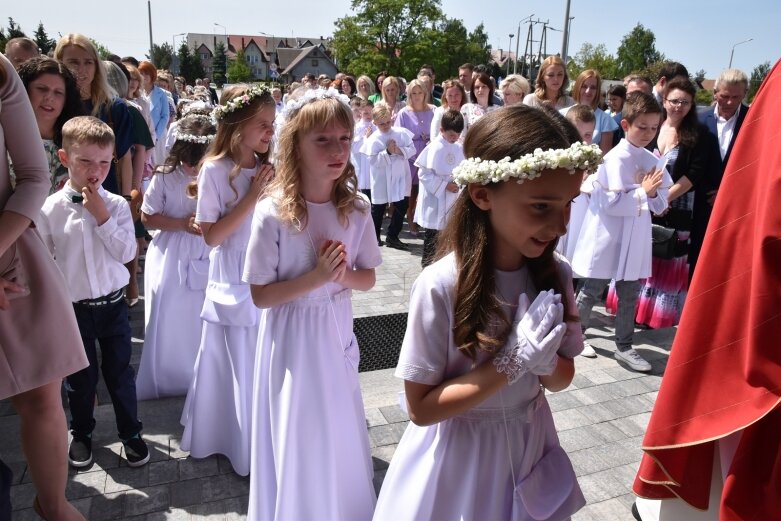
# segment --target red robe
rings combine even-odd
[[[679,497],[697,509],[708,509],[715,441],[741,429],[744,433],[726,479],[720,505],[709,505],[719,509],[721,521],[781,519],[781,60],[768,75],[746,117],[725,172],[702,251],[643,444],[644,455],[633,487],[636,494],[652,500]]]

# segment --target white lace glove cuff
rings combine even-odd
[[[511,349],[500,352],[494,357],[493,362],[497,372],[506,374],[509,386],[513,384],[520,379],[523,375],[529,371],[529,368],[524,360],[520,356],[520,352],[526,339],[520,339]]]

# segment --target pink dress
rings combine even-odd
[[[0,310],[0,400],[34,389],[79,371],[88,365],[69,295],[62,275],[32,224],[6,251],[0,253],[0,277],[13,281],[28,289],[25,295],[14,296],[8,310]],[[0,65],[4,70],[5,80],[0,87],[0,212],[12,212],[33,220],[37,219],[42,205],[51,187],[51,178],[36,122],[27,94],[21,81],[8,60],[0,53]],[[12,189],[8,159],[9,154],[14,166],[16,186]]]
[[[252,455],[248,520],[369,520],[375,504],[372,463],[358,378],[359,351],[353,328],[351,291],[336,283],[329,283],[295,300],[262,311],[258,338],[255,371],[252,422]],[[272,197],[259,202],[255,212],[243,279],[251,284],[263,285],[296,278],[312,270],[316,264],[317,252],[328,238],[345,243],[349,266],[361,269],[375,268],[381,261],[367,200],[357,201],[364,209],[351,212],[348,225],[343,227],[332,203],[315,204],[307,202],[308,225],[301,232],[280,223]]]
[[[500,520],[565,519],[585,504],[571,465],[559,443],[551,413],[538,377],[528,372],[516,382],[465,413],[428,427],[409,424],[396,450],[382,486],[374,516],[374,521],[426,519],[459,520]],[[422,271],[412,290],[407,328],[396,372],[397,377],[432,386],[473,370],[473,361],[458,351],[452,336],[456,272],[454,255],[450,254]],[[532,301],[536,293],[526,268],[511,272],[494,271],[501,301],[516,303],[521,292],[526,292]],[[579,324],[571,321],[558,354],[572,359],[583,350]],[[562,281],[572,279],[568,266],[561,263]],[[480,353],[475,364],[490,363],[488,354]],[[576,314],[574,296],[571,291],[565,296]],[[515,312],[513,307],[504,305],[508,315]]]

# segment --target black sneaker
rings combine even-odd
[[[150,459],[150,454],[147,446],[138,433],[136,435],[127,440],[122,441],[128,466],[133,467],[138,467],[147,463]]]
[[[68,460],[70,465],[76,468],[81,468],[89,466],[93,462],[91,436],[89,435],[74,435],[69,447]]]
[[[388,247],[405,251],[409,251],[409,245],[403,242],[397,237],[387,237],[385,242]]]

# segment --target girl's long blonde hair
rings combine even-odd
[[[569,80],[566,66],[560,56],[552,55],[546,58],[542,63],[538,72],[535,84],[535,96],[541,101],[546,101],[547,97],[547,88],[544,81],[544,76],[548,68],[558,65],[562,67],[564,72],[564,80],[557,94],[556,102],[566,95],[566,90]]]
[[[349,134],[352,141],[354,125],[352,111],[347,105],[335,98],[319,98],[305,104],[288,118],[279,135],[278,152],[275,159],[275,177],[267,189],[267,193],[276,197],[277,214],[282,222],[298,230],[303,230],[306,226],[308,216],[306,202],[301,194],[302,174],[301,170],[300,141],[305,134],[335,124],[344,128]],[[342,173],[332,186],[331,201],[336,208],[341,224],[347,227],[349,215],[353,210],[366,211],[368,204],[358,204],[357,176],[352,162],[348,161]]]
[[[96,48],[90,40],[84,35],[77,33],[69,33],[59,39],[54,52],[54,57],[57,61],[62,62],[64,51],[66,47],[72,45],[80,48],[88,53],[94,61],[95,65],[95,73],[90,88],[90,97],[92,104],[91,116],[98,117],[104,106],[108,109],[112,99],[117,95],[109,84]]]
[[[238,202],[239,196],[234,184],[235,179],[241,171],[241,132],[247,124],[259,111],[268,106],[274,107],[275,103],[269,90],[256,97],[247,105],[229,112],[218,122],[216,135],[199,165],[199,170],[207,161],[216,161],[226,157],[231,159],[235,163],[229,174],[229,184],[235,195],[234,203]],[[239,84],[224,87],[219,104],[224,105],[230,101],[247,93],[252,87],[247,84]],[[262,163],[268,163],[272,151],[270,146],[268,151],[263,154],[255,154]]]

